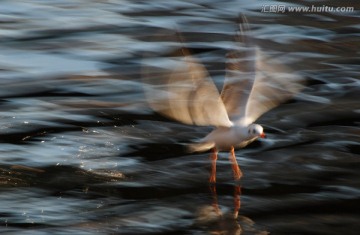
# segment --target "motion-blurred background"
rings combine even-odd
[[[3,0],[0,4],[0,232],[6,234],[254,234],[358,234],[360,188],[359,153],[360,38],[359,1],[215,1],[211,0],[181,1],[92,0],[26,1]],[[179,46],[176,42],[157,36],[158,31],[183,34],[186,47],[205,65],[215,82],[220,85],[224,76],[225,55],[234,45],[233,36],[237,28],[236,22],[240,13],[247,16],[256,42],[269,54],[306,78],[308,87],[295,98],[264,115],[258,122],[264,126],[268,137],[236,152],[244,177],[239,183],[233,182],[227,152],[219,156],[217,194],[207,184],[209,166],[208,153],[190,154],[184,152],[181,143],[204,136],[210,128],[195,128],[177,123],[153,112],[145,103],[141,73],[143,55],[149,53],[166,56]],[[234,211],[234,184],[241,187],[241,206],[237,220],[227,215]],[[223,215],[219,216],[214,205],[216,201]]]

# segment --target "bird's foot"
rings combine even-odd
[[[234,147],[231,147],[230,154],[230,160],[232,168],[233,174],[235,180],[239,180],[242,176],[243,174],[239,167],[238,163],[237,162],[234,150]]]
[[[243,174],[242,172],[238,166],[239,165],[233,165],[232,168],[233,168],[233,172],[234,180],[240,180],[243,175]]]
[[[212,174],[211,176],[210,174],[209,183],[214,184],[216,183],[216,174],[214,175]]]

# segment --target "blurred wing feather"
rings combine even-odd
[[[245,16],[242,16],[242,22],[239,26],[240,29],[236,39],[239,49],[229,53],[227,57],[227,69],[225,81],[221,96],[223,100],[230,119],[234,122],[247,125],[252,123],[263,114],[283,102],[289,99],[302,89],[304,80],[301,76],[295,74],[286,67],[274,59],[266,58],[260,50],[253,44],[250,35],[250,30]]]
[[[254,85],[249,98],[248,104],[246,108],[246,118],[251,122],[253,122],[263,114],[273,108],[290,99],[304,88],[304,78],[301,76],[296,74],[287,67],[274,59],[268,59],[258,48],[256,51],[257,56],[256,69],[256,77]]]
[[[156,111],[168,117],[186,124],[192,124],[202,126],[224,126],[228,127],[233,124],[229,119],[224,105],[217,89],[203,66],[197,62],[183,49],[183,55],[180,60],[172,61],[175,68],[171,71],[158,71],[154,68],[145,70],[144,76],[148,85],[148,89],[146,89],[146,98],[151,107]]]
[[[239,30],[237,33],[235,40],[237,43],[237,50],[232,51],[227,54],[226,76],[223,88],[221,94],[222,99],[224,103],[229,116],[232,121],[240,120],[245,116],[246,108],[255,79],[256,53],[256,49],[251,41],[249,37],[250,30],[246,18],[242,16],[242,21],[239,25]]]

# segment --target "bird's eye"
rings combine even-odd
[[[252,133],[255,134],[255,130],[253,128]]]
[[[250,129],[248,129],[248,134],[250,134]]]

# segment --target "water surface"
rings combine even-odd
[[[357,2],[319,1],[306,1],[298,6],[328,5],[354,6],[355,12],[278,13],[260,12],[265,4],[295,5],[290,1],[269,3],[262,1],[148,1],[50,1],[34,1],[2,1],[0,9],[0,140],[0,231],[5,234],[258,234],[357,234],[359,217],[360,179],[359,168],[359,117],[360,25]],[[268,53],[306,78],[307,86],[303,92],[290,101],[267,113],[257,121],[264,126],[268,138],[235,152],[244,175],[240,182],[234,182],[226,153],[221,153],[218,163],[217,186],[211,188],[208,184],[209,165],[208,153],[190,154],[185,152],[182,143],[204,136],[211,129],[207,127],[197,128],[177,123],[153,112],[145,101],[141,72],[144,54],[155,53],[165,57],[179,44],[157,33],[162,32],[173,34],[177,31],[183,35],[185,44],[206,67],[217,84],[221,84],[225,71],[224,59],[226,52],[234,46],[233,38],[239,13],[247,15],[254,35],[254,41]],[[238,219],[233,218],[234,211],[238,213]]]

